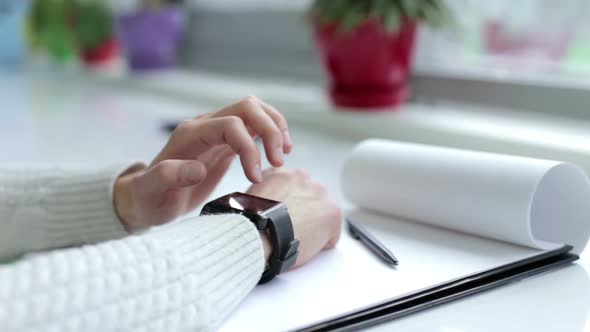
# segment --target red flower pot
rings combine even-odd
[[[119,44],[115,38],[111,38],[104,42],[93,48],[87,48],[81,50],[81,57],[84,63],[89,66],[98,66],[106,63],[110,61],[116,57],[119,53]]]
[[[409,95],[408,81],[414,49],[416,29],[416,22],[406,22],[397,33],[388,33],[379,22],[372,20],[367,20],[352,32],[343,32],[337,24],[322,25],[316,24],[315,29],[316,42],[320,53],[321,59],[330,78],[330,95],[334,105],[343,107],[373,109],[377,108],[385,109],[401,105],[406,101]]]

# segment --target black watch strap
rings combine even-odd
[[[277,275],[288,270],[295,264],[298,254],[299,241],[294,238],[294,233],[292,223],[286,205],[281,204],[267,214],[268,222],[266,230],[270,238],[272,246],[272,254],[269,260],[268,265],[261,277],[259,284],[263,284],[271,280]]]
[[[235,192],[221,197],[206,204],[201,211],[201,215],[206,215],[218,213],[239,213],[250,219],[256,226],[259,231],[266,232],[269,236],[272,247],[272,254],[259,282],[260,285],[273,279],[277,275],[291,268],[295,263],[298,255],[299,241],[294,238],[294,233],[293,226],[288,211],[287,206],[283,203],[262,198],[246,194]]]

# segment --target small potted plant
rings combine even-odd
[[[29,28],[34,46],[42,48],[53,58],[60,62],[75,60],[77,55],[86,66],[92,67],[110,63],[118,54],[118,45],[113,26],[113,18],[110,8],[106,5],[104,0],[36,0],[31,9],[29,24]]]
[[[171,67],[177,63],[177,50],[184,26],[183,14],[178,1],[150,0],[143,0],[141,7],[137,12],[120,16],[118,21],[120,38],[125,49],[130,68],[135,70],[158,69]]]
[[[116,59],[119,53],[119,46],[114,31],[114,20],[113,15],[109,7],[101,0],[90,0],[82,1],[78,0],[72,4],[71,24],[77,40],[80,57],[83,63],[90,67],[101,66],[107,64]]]
[[[38,50],[43,49],[53,59],[61,64],[75,60],[77,51],[76,38],[74,33],[68,23],[68,14],[71,3],[61,0],[35,0],[32,4],[29,16],[29,29],[34,49]]]
[[[452,22],[449,11],[442,0],[314,0],[309,13],[313,25],[316,42],[323,64],[330,79],[329,91],[333,104],[340,107],[370,109],[390,109],[403,103],[409,96],[408,80],[412,62],[417,24],[424,22],[434,27],[439,27]]]

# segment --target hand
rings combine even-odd
[[[147,168],[120,177],[115,184],[115,204],[117,212],[125,227],[130,230],[164,223],[192,210],[202,203],[210,194],[226,173],[233,159],[238,155],[247,178],[254,183],[260,182],[262,178],[260,153],[254,140],[258,135],[262,138],[267,158],[272,166],[278,167],[283,165],[283,154],[291,152],[292,144],[285,118],[275,109],[255,97],[248,97],[217,112],[204,114],[192,120],[182,122],[172,134],[170,139],[163,149]]]
[[[302,265],[318,254],[321,250],[333,248],[339,240],[341,229],[341,211],[335,202],[329,198],[325,189],[322,185],[312,180],[307,172],[301,170],[291,171],[280,169],[268,169],[263,173],[264,178],[263,182],[252,185],[246,193],[253,195],[283,202],[287,205],[293,223],[295,238],[300,241],[299,254],[295,267]],[[264,235],[263,240],[267,261],[270,256],[270,242]]]

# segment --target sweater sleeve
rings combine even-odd
[[[35,255],[14,263],[0,267],[0,327],[5,331],[210,331],[216,328],[256,285],[264,269],[264,255],[259,233],[251,222],[241,215],[225,214],[190,218],[118,240]]]
[[[57,168],[42,171],[36,170],[32,171],[20,170],[16,171],[0,170],[0,261],[31,252],[98,242],[123,237],[126,233],[114,211],[113,196],[113,186],[117,177],[128,170],[141,166],[141,163],[128,167],[114,166],[94,171]]]

